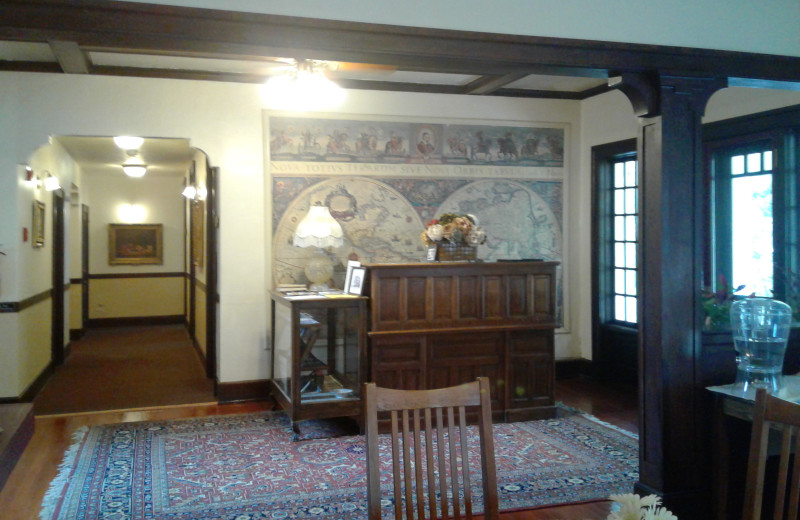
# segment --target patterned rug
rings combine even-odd
[[[96,426],[79,431],[42,505],[41,520],[255,520],[278,519],[366,519],[365,445],[363,436],[348,436],[292,442],[293,434],[287,417],[281,411],[256,414]],[[557,419],[494,425],[495,448],[501,511],[605,498],[612,493],[631,492],[638,475],[638,442],[635,435],[608,426],[587,415],[573,415]],[[481,503],[479,479],[475,478],[472,484]],[[390,452],[388,436],[380,447]]]

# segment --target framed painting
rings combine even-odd
[[[39,248],[44,246],[45,224],[45,203],[34,199],[33,204],[32,229],[32,244],[34,248]]]
[[[191,204],[191,256],[193,264],[199,267],[203,267],[204,263],[204,229],[205,207],[204,201],[193,201]]]
[[[157,264],[163,264],[162,233],[162,224],[109,224],[109,265],[130,264],[134,265]]]

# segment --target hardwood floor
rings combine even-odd
[[[246,413],[272,409],[272,402],[252,402],[236,404],[213,404],[185,405],[139,409],[46,416],[36,417],[34,435],[0,494],[0,518],[11,520],[34,520],[38,518],[41,503],[50,482],[55,478],[58,466],[66,449],[71,445],[73,432],[79,427],[100,424]],[[556,398],[567,405],[582,409],[607,422],[626,429],[636,429],[636,400],[635,391],[610,387],[588,379],[576,378],[558,382],[556,386]],[[605,519],[609,511],[610,503],[606,501],[504,513],[500,516],[504,520],[560,520]]]

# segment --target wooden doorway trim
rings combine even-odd
[[[219,298],[218,287],[218,220],[217,208],[219,167],[208,167],[207,175],[206,223],[205,227],[206,253],[206,336],[206,375],[214,380],[215,396],[217,392],[217,383],[218,329],[217,322]]]

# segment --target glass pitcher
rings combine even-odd
[[[792,312],[790,306],[780,301],[767,298],[746,298],[733,303],[730,311],[732,332],[737,356],[737,370],[736,385],[741,385],[743,393],[754,392],[757,387],[764,387],[771,393],[777,393],[782,384],[782,372],[784,359],[792,317]]]

